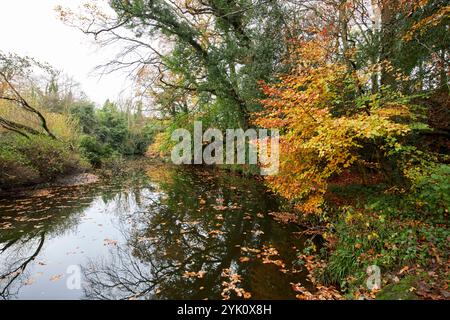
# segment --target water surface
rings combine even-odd
[[[11,194],[0,199],[0,299],[243,299],[295,299],[291,284],[300,282],[307,287],[306,274],[296,263],[296,255],[301,251],[304,239],[299,236],[299,227],[279,224],[268,214],[279,210],[278,201],[259,181],[223,171],[147,164],[131,171],[125,178],[104,179],[98,183],[87,186],[53,188],[29,192],[25,195]],[[80,288],[76,287],[78,271],[80,271]]]

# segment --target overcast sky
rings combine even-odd
[[[100,49],[94,44],[93,40],[78,30],[64,25],[58,18],[54,8],[58,5],[65,7],[75,8],[83,2],[82,0],[0,0],[0,49],[4,52],[13,52],[23,55],[28,55],[49,63],[56,68],[62,70],[81,84],[83,90],[89,98],[98,104],[102,104],[107,98],[116,99],[122,90],[129,88],[131,84],[124,73],[117,72],[112,75],[103,76],[100,80],[98,75],[93,75],[92,72],[95,67],[108,61],[113,55],[112,50]]]

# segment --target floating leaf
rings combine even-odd
[[[251,259],[248,257],[240,257],[239,260],[241,262],[247,262]]]
[[[62,277],[62,276],[60,273],[59,275],[55,275],[50,278],[50,281],[55,282],[59,281]]]

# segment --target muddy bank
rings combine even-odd
[[[12,196],[39,196],[40,193],[47,193],[49,189],[60,187],[74,187],[97,183],[100,179],[97,174],[89,173],[78,173],[60,177],[51,182],[37,184],[33,185],[17,187],[13,187],[8,189],[0,189],[0,198],[6,198]]]

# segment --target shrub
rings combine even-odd
[[[39,172],[31,166],[30,162],[20,153],[15,150],[8,144],[2,143],[0,146],[0,187],[4,187],[6,188],[10,186],[26,184],[28,182],[35,182],[39,181]]]
[[[108,144],[104,144],[99,141],[94,137],[85,135],[80,140],[80,148],[83,154],[90,163],[95,166],[100,166],[104,160],[113,156],[114,151]]]
[[[448,207],[450,203],[450,165],[445,164],[430,163],[425,167],[414,168],[408,171],[408,175],[412,183],[412,193],[411,198],[419,209],[424,212],[441,216],[448,212]]]
[[[406,265],[418,265],[425,267],[433,263],[441,263],[448,260],[448,245],[447,240],[450,235],[448,231],[444,226],[427,221],[386,216],[368,211],[346,208],[336,219],[329,236],[334,244],[331,253],[325,250],[321,253],[327,256],[328,263],[324,269],[318,271],[319,276],[324,283],[332,283],[339,284],[342,288],[355,289],[364,283],[367,277],[366,268],[371,265],[378,265],[384,274],[401,268]]]
[[[61,141],[52,139],[46,136],[32,136],[30,139],[12,134],[2,134],[2,144],[0,148],[0,166],[2,169],[0,176],[0,187],[7,188],[20,185],[25,185],[40,182],[45,182],[50,181],[63,174],[67,174],[86,169],[88,165],[79,155],[77,151],[68,147],[67,144]]]

